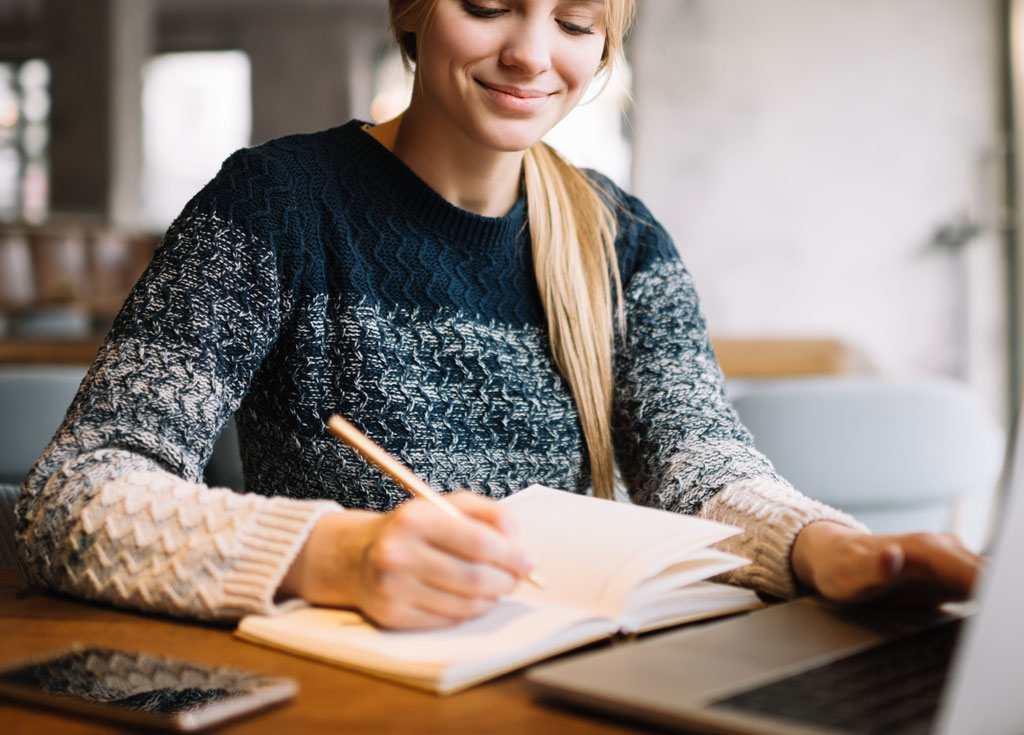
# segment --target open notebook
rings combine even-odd
[[[304,606],[276,616],[247,616],[241,620],[236,634],[245,639],[349,667],[441,693],[448,693],[566,650],[621,632],[633,633],[760,606],[757,596],[749,590],[702,580],[746,563],[745,559],[706,547],[739,532],[733,527],[689,516],[583,496],[535,485],[500,501],[512,510],[527,548],[534,557],[544,590],[525,583],[484,616],[447,629],[408,632],[380,630],[352,611]]]

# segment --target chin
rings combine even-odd
[[[518,140],[508,139],[489,142],[488,147],[498,152],[509,153],[517,153],[526,151],[538,142],[539,138],[532,138]]]
[[[476,138],[480,143],[493,150],[501,152],[521,152],[530,148],[540,140],[554,125],[533,125],[525,126],[517,122],[510,123],[506,121],[501,123],[494,123],[484,126],[484,131]]]

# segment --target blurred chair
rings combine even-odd
[[[102,337],[134,283],[151,259],[159,240],[159,236],[70,219],[61,222],[29,227],[0,224],[0,336],[15,339],[63,341]]]
[[[16,566],[16,556],[14,542],[15,525],[14,520],[14,505],[18,497],[19,487],[14,485],[0,484],[0,566]]]
[[[227,487],[239,492],[244,491],[244,481],[238,436],[234,417],[232,417],[224,427],[214,445],[212,454],[204,472],[204,480],[208,485],[216,487]]]
[[[22,482],[59,427],[88,368],[81,366],[31,365],[27,366],[0,366],[0,406],[3,412],[0,416],[0,565],[9,566],[15,564],[14,547],[14,521],[13,508]],[[218,439],[208,467],[207,482],[241,491],[243,484],[237,437],[232,419]]]
[[[29,366],[0,366],[0,404],[3,408],[0,417],[0,483],[20,486],[34,463],[53,436],[60,425],[86,371],[85,366],[54,366],[33,365]]]
[[[946,379],[899,379],[862,376],[833,376],[744,383],[731,387],[731,398],[740,417],[753,434],[758,448],[773,462],[778,472],[804,494],[849,512],[878,533],[893,533],[921,530],[958,532],[974,547],[980,546],[987,528],[966,529],[957,525],[957,509],[964,504],[988,501],[998,482],[1004,453],[1004,432],[964,384]]]
[[[0,418],[0,565],[9,566],[15,564],[14,541],[14,506],[21,484],[34,463],[57,430],[87,369],[79,366],[32,366],[0,366],[0,403],[3,412]]]
[[[92,318],[84,306],[72,304],[55,306],[41,306],[26,310],[20,314],[13,322],[11,329],[12,336],[18,338],[45,339],[80,339],[88,337],[92,332]]]

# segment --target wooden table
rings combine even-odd
[[[293,702],[215,730],[224,733],[303,735],[310,733],[407,733],[495,735],[506,733],[581,735],[653,731],[575,711],[542,704],[532,698],[520,676],[515,673],[444,698],[240,641],[232,636],[231,629],[127,612],[45,593],[26,586],[16,568],[0,568],[0,665],[75,642],[125,648],[289,676],[299,681],[300,692]],[[48,733],[123,733],[137,730],[21,706],[0,699],[0,728],[6,735]]]
[[[94,360],[103,340],[103,335],[76,339],[0,339],[0,364],[49,364],[89,366]]]

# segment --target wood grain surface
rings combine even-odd
[[[301,735],[308,733],[408,733],[496,735],[503,733],[586,735],[601,733],[643,733],[652,731],[592,715],[535,701],[519,674],[512,674],[446,698],[246,643],[234,638],[228,628],[124,611],[45,593],[26,586],[16,568],[0,568],[0,616],[3,632],[0,647],[0,665],[77,642],[136,650],[292,677],[299,682],[300,693],[291,703],[215,729],[218,733]],[[0,728],[6,735],[48,733],[77,734],[139,732],[135,729],[23,706],[0,699]]]

